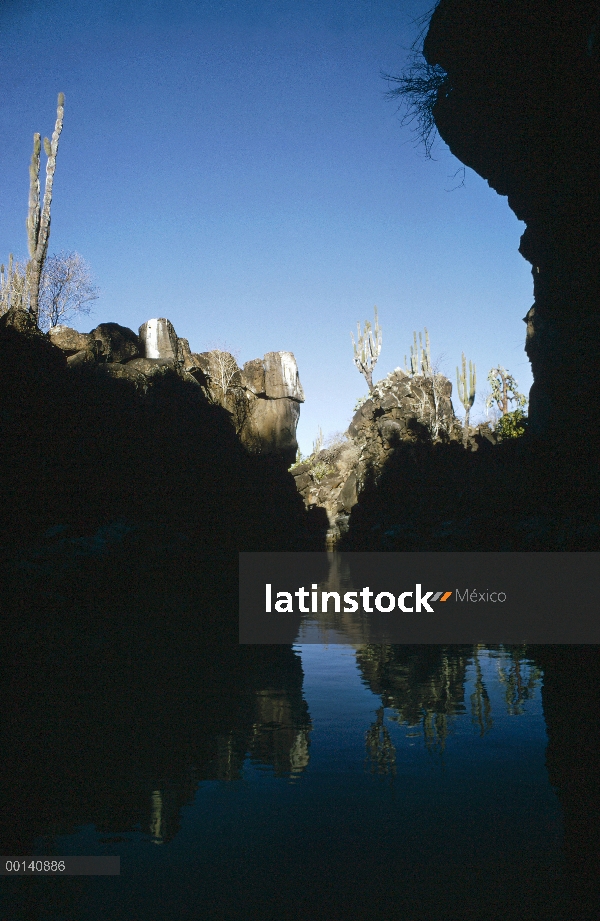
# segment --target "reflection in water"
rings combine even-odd
[[[132,869],[108,885],[91,879],[52,890],[65,896],[60,910],[47,898],[48,888],[29,880],[32,903],[26,906],[18,886],[9,890],[5,916],[13,921],[122,920],[124,904],[140,904],[139,921],[176,921],[191,903],[209,921],[287,918],[350,921],[436,921],[456,915],[456,904],[469,904],[459,917],[495,921],[498,903],[506,921],[529,918],[574,921],[573,911],[553,909],[562,891],[558,807],[544,769],[545,738],[539,690],[544,667],[544,701],[549,737],[547,764],[566,811],[564,852],[578,887],[593,887],[598,833],[591,825],[598,797],[598,732],[593,721],[600,685],[590,656],[587,677],[578,672],[578,659],[559,650],[546,660],[523,647],[361,645],[320,652],[324,671],[307,691],[300,656],[290,647],[239,647],[231,637],[213,640],[222,623],[214,615],[208,642],[195,617],[154,615],[146,608],[130,628],[137,611],[118,611],[78,611],[52,617],[42,610],[34,629],[19,634],[26,640],[7,657],[4,670],[13,703],[1,726],[0,828],[5,854],[53,853],[121,853]]]
[[[384,708],[380,707],[377,712],[377,718],[366,734],[367,754],[365,763],[370,769],[372,774],[390,774],[394,776],[396,772],[396,749],[389,731],[383,720],[385,712]]]
[[[493,724],[491,714],[491,704],[488,692],[484,682],[478,647],[475,647],[473,656],[475,672],[474,690],[470,697],[472,720],[473,724],[479,728],[480,736],[484,736],[491,729]]]
[[[308,764],[310,721],[302,692],[301,658],[289,647],[204,646],[184,624],[153,622],[135,632],[135,643],[117,635],[114,647],[104,623],[103,655],[84,656],[65,646],[55,655],[45,654],[50,643],[40,647],[43,659],[32,646],[28,656],[13,656],[3,665],[12,700],[19,702],[0,726],[3,757],[0,766],[0,838],[5,853],[29,853],[37,841],[44,853],[57,835],[71,834],[80,826],[94,825],[104,841],[141,831],[156,845],[173,841],[180,829],[182,807],[193,801],[199,782],[207,780],[234,781],[242,777],[246,757],[266,767],[277,777],[297,778]]]
[[[383,707],[377,710],[375,723],[371,727],[366,734],[367,763],[372,773],[396,775],[396,749],[393,743],[388,729],[384,724],[384,715],[385,711]]]
[[[276,777],[288,776],[292,778],[304,770],[309,762],[309,736],[310,724],[306,703],[302,700],[302,706],[298,707],[298,701],[293,701],[288,693],[283,689],[268,688],[258,691],[256,695],[256,719],[253,728],[249,751],[252,761],[259,764],[272,766]]]
[[[163,805],[162,794],[160,790],[152,791],[151,800],[151,813],[149,827],[150,834],[154,843],[159,844],[163,844],[163,826],[162,807]]]
[[[505,688],[505,699],[508,712],[512,715],[519,715],[523,713],[525,702],[531,699],[534,690],[541,680],[542,674],[541,669],[529,661],[526,657],[526,650],[524,646],[511,648],[509,658],[502,663],[498,658],[498,676]]]
[[[523,715],[525,702],[530,699],[541,678],[541,671],[525,656],[525,647],[508,647],[489,652],[486,647],[367,645],[357,649],[357,663],[364,682],[382,701],[383,707],[394,711],[390,719],[411,729],[420,726],[426,747],[430,750],[443,751],[455,717],[466,712],[464,702],[466,681],[471,680],[474,688],[469,698],[472,722],[482,737],[493,728],[492,706],[482,667],[481,654],[496,656],[498,681],[503,685],[506,712],[512,716]],[[390,765],[393,758],[393,744],[386,742],[382,708],[367,735],[367,759],[373,764]]]
[[[357,650],[357,663],[365,684],[380,698],[384,707],[394,710],[393,720],[410,727],[421,726],[427,747],[443,749],[450,727],[450,721],[455,714],[464,712],[464,686],[467,667],[472,647],[413,646],[385,645],[374,644],[361,647]]]

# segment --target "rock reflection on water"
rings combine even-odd
[[[257,688],[252,695],[253,720],[249,722],[245,735],[232,731],[215,735],[213,742],[214,754],[199,770],[197,766],[191,773],[191,783],[179,788],[179,796],[165,786],[151,791],[148,800],[148,817],[140,821],[140,828],[156,844],[166,843],[173,839],[179,830],[180,824],[179,814],[182,806],[193,798],[198,782],[210,779],[229,782],[241,779],[247,756],[257,766],[270,771],[278,778],[287,778],[292,782],[309,764],[309,736],[311,727],[306,704],[299,693],[300,689],[292,686],[288,676],[289,687],[285,688],[283,676],[279,687]]]
[[[257,720],[254,724],[249,748],[250,758],[256,763],[272,766],[276,777],[287,776],[291,779],[305,769],[309,762],[309,740],[310,722],[306,703],[292,700],[286,692],[280,689],[269,688],[257,692],[256,698],[257,710]]]
[[[0,771],[0,838],[6,853],[31,853],[36,846],[48,853],[56,836],[72,834],[83,826],[93,826],[103,843],[141,832],[157,845],[171,842],[180,831],[182,808],[193,801],[199,784],[206,780],[235,781],[242,777],[246,758],[277,776],[294,780],[308,765],[310,721],[302,692],[303,673],[299,655],[289,647],[203,647],[194,642],[192,631],[154,622],[144,636],[136,633],[134,648],[106,649],[101,657],[68,655],[66,663],[38,657],[36,648],[6,664],[5,674],[20,705],[1,727],[3,761]],[[169,653],[157,662],[155,647]]]
[[[512,716],[521,715],[541,678],[542,672],[526,656],[525,647],[509,647],[493,650],[483,647],[406,646],[372,644],[358,647],[356,656],[363,683],[381,699],[382,707],[376,711],[376,719],[366,734],[367,763],[372,771],[383,774],[395,774],[395,748],[384,722],[385,709],[392,710],[390,720],[406,727],[408,736],[422,736],[425,746],[431,751],[443,752],[456,717],[467,712],[465,701],[465,685],[470,680],[474,688],[469,698],[471,722],[481,737],[493,728],[492,705],[482,666],[482,656],[496,659],[496,678],[503,688],[506,712]]]
[[[542,678],[542,669],[526,658],[526,647],[515,647],[510,650],[509,658],[502,664],[502,659],[498,659],[498,676],[505,689],[505,700],[507,711],[510,715],[519,715],[524,712],[525,702],[531,699],[535,690]]]
[[[396,749],[391,739],[390,733],[384,723],[385,709],[382,707],[377,710],[375,722],[366,733],[366,743],[367,755],[365,764],[373,773],[396,775]]]
[[[342,605],[340,611],[335,611],[334,603],[329,603],[326,613],[322,611],[303,618],[298,639],[298,643],[319,643],[338,642],[341,636],[349,643],[360,644],[371,638],[369,632],[369,620],[361,608],[355,612],[347,612]],[[318,592],[337,592],[342,598],[346,591],[354,589],[352,575],[346,558],[341,553],[328,553],[328,567],[327,578],[316,583]]]

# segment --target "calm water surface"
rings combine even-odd
[[[199,768],[197,751],[190,775],[182,780],[148,775],[135,791],[137,773],[119,769],[101,794],[105,802],[102,820],[86,821],[83,805],[76,806],[84,820],[65,835],[56,823],[33,844],[39,854],[120,854],[121,877],[20,880],[3,880],[3,920],[76,921],[202,919],[364,919],[415,921],[446,919],[574,918],[565,882],[562,810],[545,765],[547,739],[541,694],[543,674],[522,650],[457,647],[365,647],[306,645],[294,648],[303,665],[302,696],[284,672],[269,671],[252,691],[252,707],[246,735],[218,715],[219,700],[211,700],[210,728],[205,728],[202,706],[190,708],[184,731],[217,738],[206,766]],[[142,800],[138,822],[126,821],[112,805],[129,794]],[[158,726],[152,745],[170,746],[168,723]],[[116,755],[107,739],[105,774]],[[76,802],[100,796],[97,784]],[[66,782],[88,784],[75,774]],[[93,758],[103,760],[101,743]]]

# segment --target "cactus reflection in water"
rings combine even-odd
[[[529,662],[525,647],[500,647],[499,651],[482,646],[446,647],[433,646],[416,648],[373,644],[357,649],[357,661],[364,681],[381,700],[383,706],[376,711],[376,720],[366,734],[366,763],[373,773],[394,774],[396,750],[388,729],[384,724],[385,709],[393,710],[388,721],[407,726],[409,738],[421,737],[428,751],[443,753],[452,730],[455,717],[465,713],[465,684],[470,681],[472,689],[469,699],[472,723],[482,737],[493,729],[492,702],[488,688],[490,677],[497,676],[502,687],[506,711],[510,716],[522,714],[541,678],[541,671]],[[485,661],[493,657],[497,659],[496,671],[485,670]]]
[[[376,720],[365,735],[367,756],[364,765],[369,767],[371,772],[383,775],[389,774],[393,776],[396,772],[396,750],[391,738],[389,731],[384,724],[385,709],[381,707],[376,712]]]

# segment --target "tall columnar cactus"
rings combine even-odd
[[[45,190],[43,202],[40,206],[40,183],[39,179],[40,163],[41,137],[39,133],[34,134],[33,151],[30,166],[29,210],[26,224],[30,259],[27,265],[27,291],[30,311],[37,322],[39,310],[38,304],[41,275],[48,248],[50,229],[50,217],[53,183],[59,139],[62,130],[64,113],[64,93],[59,93],[58,97],[57,116],[52,139],[44,138],[44,151],[47,157]]]
[[[420,331],[417,344],[417,335],[416,330],[413,334],[413,346],[410,347],[410,369],[407,365],[406,356],[405,357],[405,368],[407,372],[413,376],[421,374],[427,377],[432,377],[432,369],[430,353],[430,345],[429,334],[425,327],[425,344],[423,344],[423,337]]]
[[[413,334],[414,341],[414,345],[410,347],[410,367],[411,375],[415,375],[419,373],[419,362],[416,330]]]
[[[422,348],[421,365],[423,374],[428,377],[432,377],[432,369],[430,351],[430,342],[427,328],[424,328],[425,338],[425,347],[422,346],[421,334],[419,332],[419,336]]]
[[[466,359],[464,353],[462,353],[462,373],[460,374],[457,366],[457,388],[459,398],[465,410],[465,419],[463,439],[463,444],[466,449],[468,440],[469,416],[475,399],[476,387],[476,366],[469,360],[469,370],[468,385],[467,387]]]
[[[378,321],[377,307],[375,305],[374,310],[375,323],[373,329],[368,319],[365,323],[364,333],[361,332],[360,322],[357,323],[357,342],[355,342],[353,334],[351,333],[354,351],[354,363],[365,378],[370,392],[373,390],[372,373],[381,351],[382,341],[382,333]]]

